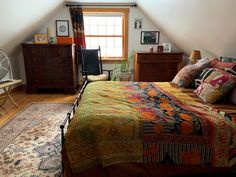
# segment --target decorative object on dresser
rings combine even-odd
[[[69,35],[69,21],[67,20],[56,20],[56,32],[57,36],[59,36],[68,37]]]
[[[201,58],[201,52],[198,50],[192,50],[190,57],[191,64],[192,63],[196,63],[198,59],[199,61]]]
[[[48,44],[22,44],[23,51],[24,57],[25,69],[27,85],[27,92],[30,93],[35,92],[39,89],[43,88],[44,89],[63,89],[68,92],[75,94],[78,86],[78,66],[77,60],[75,56],[75,44],[56,44],[52,45]]]
[[[169,43],[163,43],[163,52],[171,52],[171,44]]]
[[[164,47],[162,46],[157,46],[157,52],[163,52]]]
[[[140,52],[136,52],[135,55],[135,61],[134,65],[135,69],[135,81],[140,81],[153,82],[160,81],[158,82],[170,81],[174,78],[176,74],[181,68],[183,53],[160,53]]]
[[[34,36],[35,44],[47,44],[48,43],[48,39],[46,34],[35,34]]]
[[[141,44],[159,44],[159,33],[161,32],[157,31],[141,31]]]

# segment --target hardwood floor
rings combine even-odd
[[[20,106],[18,107],[11,103],[9,99],[0,107],[0,126],[4,125],[7,122],[15,115],[26,107],[30,104],[34,102],[46,102],[65,103],[73,103],[79,91],[74,95],[72,94],[63,93],[62,91],[50,90],[52,91],[47,90],[47,92],[43,91],[40,92],[36,94],[28,94],[25,92],[25,88],[22,86],[20,86],[15,89],[11,91],[11,95],[16,103]],[[0,100],[0,106],[2,101],[3,100]]]

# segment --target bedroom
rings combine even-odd
[[[234,49],[235,43],[234,41],[236,28],[234,22],[235,13],[233,7],[235,7],[235,2],[232,0],[225,1],[221,0],[214,1],[192,0],[188,2],[183,0],[179,1],[161,0],[156,1],[152,0],[146,1],[138,0],[129,2],[137,2],[137,7],[130,7],[129,17],[128,50],[128,56],[132,50],[139,51],[149,51],[150,44],[145,45],[140,43],[141,31],[160,31],[160,37],[159,44],[152,45],[156,52],[156,46],[165,43],[171,43],[171,52],[184,52],[184,61],[188,60],[192,50],[196,49],[201,51],[201,57],[218,58],[221,56],[236,57]],[[16,1],[1,1],[0,10],[2,26],[0,32],[1,38],[0,45],[0,49],[6,53],[11,62],[14,78],[21,79],[24,86],[26,83],[24,64],[24,59],[22,51],[21,44],[32,40],[35,34],[46,34],[48,26],[55,29],[55,20],[69,20],[69,25],[70,35],[73,35],[68,7],[64,7],[64,1],[60,0],[46,1],[38,1],[33,4],[30,0],[25,0],[20,2]],[[11,95],[19,106],[18,108],[11,104],[8,99],[1,109],[2,116],[0,120],[2,126],[32,102],[61,102],[72,103],[77,95],[50,92],[38,94],[26,94],[24,90],[18,91],[17,89],[12,91]],[[135,29],[134,24],[134,19],[142,19],[142,29]],[[104,69],[110,69],[115,67],[110,63],[104,63]]]

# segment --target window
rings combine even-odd
[[[116,60],[127,59],[128,53],[128,17],[129,9],[99,9],[83,9],[84,19],[84,25],[86,45],[87,48],[97,48],[99,45],[101,48],[101,55],[104,60]]]

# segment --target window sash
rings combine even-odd
[[[109,60],[116,59],[120,60],[121,59],[127,59],[128,53],[128,19],[129,9],[109,8],[104,8],[106,9],[100,8],[90,8],[86,9],[87,8],[83,9],[84,16],[90,16],[107,17],[111,17],[122,16],[122,34],[120,35],[98,35],[100,34],[92,35],[86,35],[86,33],[85,32],[85,37],[91,37],[89,38],[96,37],[94,38],[105,37],[103,38],[117,37],[122,38],[122,56],[120,57],[115,56],[113,57],[103,57],[103,59],[107,59]]]

